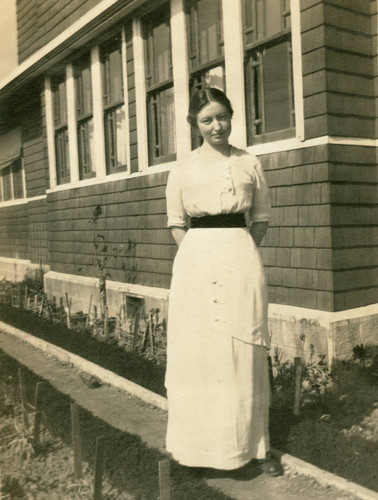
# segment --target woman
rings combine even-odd
[[[167,203],[168,225],[179,248],[174,263],[169,306],[166,386],[169,404],[167,439],[167,449],[179,463],[189,466],[230,470],[240,468],[255,458],[259,459],[262,468],[270,475],[278,475],[278,464],[270,460],[268,425],[269,401],[269,386],[267,356],[270,341],[267,325],[267,293],[262,262],[257,249],[267,229],[270,207],[268,189],[261,166],[256,157],[229,144],[233,111],[229,100],[219,89],[207,88],[196,93],[191,99],[188,120],[191,125],[198,128],[203,140],[201,147],[188,155],[187,159],[171,171],[167,186]],[[188,218],[192,221],[188,230]]]

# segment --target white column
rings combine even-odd
[[[144,56],[144,43],[142,33],[142,27],[141,20],[137,18],[133,18],[133,39],[134,55],[135,77],[136,105],[137,130],[138,150],[138,163],[140,172],[148,167],[148,138],[147,123],[146,100],[146,94]]]
[[[293,76],[294,96],[296,131],[296,137],[301,141],[305,141],[304,114],[303,87],[302,56],[301,37],[300,3],[300,0],[291,0],[291,9],[292,43]]]
[[[129,173],[131,166],[130,151],[130,144],[129,123],[128,102],[129,104],[128,95],[127,67],[126,36],[125,28],[123,26],[122,31],[122,68],[123,84],[123,88],[125,116],[125,141],[127,164],[127,169]]]
[[[244,77],[244,59],[243,36],[242,7],[241,0],[222,0],[223,23],[224,37],[224,46],[226,81],[226,90],[227,96],[230,100],[234,111],[234,115],[232,123],[232,133],[230,137],[230,142],[237,147],[246,147],[246,119],[245,100]]]
[[[50,77],[45,77],[45,96],[46,118],[46,131],[47,135],[48,157],[50,184],[51,189],[57,186],[56,166],[55,151],[55,141],[54,128],[53,105],[53,95],[51,87],[51,81]]]
[[[103,118],[104,114],[103,105],[103,90],[101,68],[100,54],[99,47],[96,46],[91,49],[91,68],[92,88],[93,110],[93,124],[94,154],[93,163],[97,179],[104,179],[106,175],[105,141],[104,136],[104,125]]]
[[[75,85],[73,71],[73,66],[71,63],[66,65],[66,91],[67,113],[68,136],[69,140],[70,177],[70,183],[74,185],[78,183],[79,179],[78,147],[77,134],[76,109],[75,102]]]
[[[186,23],[183,0],[171,0],[171,19],[170,23],[171,29],[171,38],[174,91],[175,115],[176,139],[177,160],[179,160],[191,150],[191,146],[190,127],[186,120],[189,106],[189,80],[188,57]]]

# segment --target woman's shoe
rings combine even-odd
[[[264,459],[259,459],[258,462],[258,467],[266,474],[271,477],[275,477],[283,474],[283,470],[281,465],[278,461],[277,459],[273,458],[270,452],[268,452],[266,458]]]

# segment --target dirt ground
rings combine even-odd
[[[137,399],[107,386],[93,386],[88,378],[68,365],[63,365],[54,358],[47,356],[38,350],[8,336],[0,333],[0,348],[7,354],[17,359],[29,369],[27,379],[31,385],[29,391],[41,377],[48,382],[55,395],[50,397],[47,410],[57,413],[59,405],[62,408],[58,422],[54,417],[54,431],[65,444],[70,442],[69,417],[67,413],[67,402],[73,399],[81,406],[81,417],[84,423],[83,430],[88,449],[87,457],[90,465],[93,455],[94,432],[100,432],[106,435],[108,446],[108,453],[106,474],[107,488],[113,488],[106,500],[129,498],[152,500],[158,497],[157,462],[165,456],[164,446],[166,415],[163,411],[149,406]],[[276,478],[270,478],[262,474],[254,467],[247,468],[240,477],[202,477],[187,471],[172,461],[171,466],[172,497],[178,500],[235,498],[241,500],[245,499],[314,500],[322,499],[343,500],[357,498],[333,488],[326,488],[310,478],[288,471],[283,476]],[[60,463],[68,484],[72,481],[72,452],[63,448],[56,441],[52,446],[52,457],[41,462],[31,459],[29,470],[33,478],[45,471],[47,478],[37,481],[46,486],[54,475],[48,468],[48,463]],[[83,491],[81,496],[61,496],[60,499],[68,500],[87,497]],[[12,465],[2,463],[3,473],[14,470]],[[19,498],[34,499],[33,495]],[[43,500],[51,497],[36,496]],[[34,490],[28,487],[31,495]],[[32,375],[38,373],[38,378]]]

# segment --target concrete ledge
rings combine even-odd
[[[300,459],[272,448],[273,455],[280,459],[282,464],[288,466],[292,472],[294,471],[313,478],[322,485],[329,486],[333,486],[338,489],[354,495],[358,498],[364,500],[378,500],[378,493],[343,478],[334,474],[330,473],[315,466]]]
[[[169,410],[167,399],[148,390],[93,363],[41,339],[35,337],[0,321],[0,330],[49,354],[66,363],[70,363],[75,367],[88,374],[98,378],[103,382],[137,397],[149,404],[165,411]],[[314,479],[322,485],[335,487],[362,500],[378,500],[378,493],[334,474],[330,473],[302,460],[273,448],[272,451],[273,455],[280,459],[283,465],[287,465],[292,472],[296,472]]]
[[[33,263],[29,260],[3,257],[0,257],[0,279],[3,279],[15,282],[19,282],[23,280],[26,273],[31,270],[36,270],[40,268],[39,264]],[[44,266],[45,269],[48,266]]]
[[[29,344],[55,357],[65,363],[70,363],[76,368],[87,374],[95,377],[99,379],[104,383],[124,391],[141,399],[147,403],[167,411],[168,407],[167,400],[163,397],[108,370],[48,342],[33,336],[0,321],[0,330]]]

